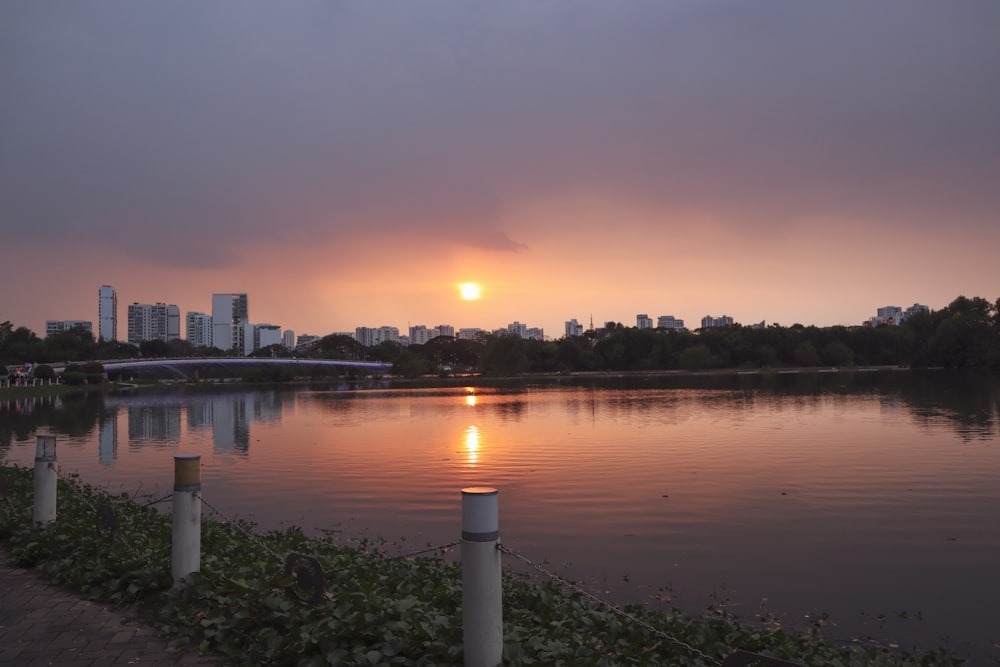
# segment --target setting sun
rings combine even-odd
[[[476,300],[480,298],[481,294],[481,287],[476,283],[469,282],[471,283],[462,283],[459,287],[462,300]]]

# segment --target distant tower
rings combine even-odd
[[[110,341],[117,341],[117,298],[115,289],[109,285],[104,285],[99,288],[99,318],[98,329],[99,339]]]
[[[212,298],[213,346],[225,351],[235,349],[243,353],[244,347],[246,326],[249,322],[248,315],[248,302],[246,293],[228,293],[226,294],[213,294]]]
[[[134,303],[128,307],[128,342],[137,345],[143,341],[154,340],[159,340],[167,342],[179,339],[179,308],[175,305],[168,305],[163,303],[151,304],[144,304]]]
[[[212,318],[208,314],[197,312],[187,312],[185,320],[186,327],[186,340],[193,345],[197,347],[211,347],[213,330],[212,323]]]

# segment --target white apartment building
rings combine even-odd
[[[460,328],[458,331],[458,339],[463,340],[476,340],[483,332],[482,328],[472,327]]]
[[[544,341],[544,332],[543,328],[535,327],[531,327],[526,330],[525,338],[532,340]]]
[[[305,349],[315,344],[321,339],[319,336],[306,334],[300,334],[297,338],[297,342],[295,348],[297,350]]]
[[[509,334],[518,336],[521,338],[527,338],[527,326],[517,321],[515,321],[507,326],[506,332]]]
[[[213,345],[222,350],[231,350],[235,349],[245,353],[246,349],[246,326],[249,322],[248,315],[248,299],[245,293],[212,294]]]
[[[437,329],[429,329],[424,325],[409,326],[408,343],[414,345],[421,345],[425,344],[438,335]]]
[[[256,324],[253,330],[253,350],[259,350],[274,345],[282,345],[283,340],[280,326],[269,324]]]
[[[80,327],[92,334],[93,330],[92,322],[80,320],[64,320],[60,321],[54,320],[46,320],[46,336],[48,336],[75,328]]]
[[[397,327],[387,326],[382,326],[376,329],[375,344],[377,345],[383,342],[390,342],[399,343],[399,331]]]
[[[283,332],[282,337],[282,343],[287,349],[291,350],[295,348],[295,334],[293,330],[288,329]]]
[[[569,338],[583,335],[583,325],[578,322],[575,318],[565,322],[565,337]]]
[[[904,311],[901,307],[895,306],[887,306],[878,308],[876,316],[866,321],[865,326],[899,325],[913,315],[919,312],[930,312],[929,306],[919,304],[915,304]]]
[[[99,339],[110,341],[117,341],[117,298],[115,289],[109,285],[104,285],[99,288],[99,308],[98,329]]]
[[[685,327],[683,319],[678,319],[671,315],[660,315],[657,320],[657,329],[674,330],[683,330]]]
[[[362,346],[371,347],[386,342],[400,343],[400,337],[398,328],[390,326],[382,326],[377,328],[361,327],[357,327],[355,331],[355,338]]]
[[[639,329],[653,329],[653,319],[646,314],[638,314],[636,317],[636,327]]]
[[[723,316],[719,317],[706,316],[701,319],[701,328],[719,328],[729,326],[734,324],[733,318],[724,314]]]
[[[185,316],[185,333],[187,342],[198,347],[211,347],[213,344],[213,325],[211,316],[205,313],[197,312],[187,312]]]
[[[179,310],[176,305],[168,305],[163,303],[149,304],[134,303],[128,307],[128,342],[137,345],[143,341],[152,340],[172,341],[180,339],[180,321]]]
[[[375,346],[375,329],[368,327],[357,327],[355,331],[355,338],[362,346],[367,347]]]

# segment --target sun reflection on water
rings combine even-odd
[[[479,432],[478,427],[474,425],[469,425],[465,431],[465,448],[467,456],[467,461],[469,465],[474,465],[478,463],[480,441],[479,440]]]

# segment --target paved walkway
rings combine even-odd
[[[200,656],[194,648],[179,649],[173,640],[164,637],[126,613],[118,612],[47,583],[39,573],[9,565],[5,550],[0,546],[0,665],[34,666],[41,665],[68,665],[80,667],[114,665],[141,665],[161,667],[177,665],[222,665],[221,659]]]

